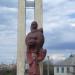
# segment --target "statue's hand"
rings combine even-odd
[[[46,49],[43,49],[39,51],[37,55],[38,57],[37,56],[39,62],[40,61],[41,61],[45,58],[47,51]]]

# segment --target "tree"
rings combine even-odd
[[[49,62],[49,75],[54,75],[54,67],[52,63],[48,61],[44,61],[46,62],[43,62],[43,75],[48,75],[48,71],[47,68]]]

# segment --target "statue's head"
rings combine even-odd
[[[33,21],[31,24],[31,31],[33,31],[37,29],[38,25],[36,21]]]

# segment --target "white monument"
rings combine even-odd
[[[26,0],[18,0],[18,35],[17,35],[17,38],[18,40],[17,40],[17,75],[25,75],[25,55],[26,55],[26,45],[25,45],[25,37],[26,37],[26,8],[28,5],[29,7],[33,7],[34,6],[34,20],[38,22],[39,28],[42,27],[43,24],[43,9],[42,9],[42,0],[34,0],[34,2],[32,4],[30,3],[31,1],[30,2],[27,2]],[[41,75],[42,75],[43,72],[42,69],[41,69],[42,67],[40,69],[41,70]],[[27,4],[27,3],[30,3],[30,4]],[[33,5],[33,4],[35,4]],[[30,4],[31,4],[31,5]]]

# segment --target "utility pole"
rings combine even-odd
[[[46,57],[48,58],[47,65],[47,75],[49,75],[49,56]]]

